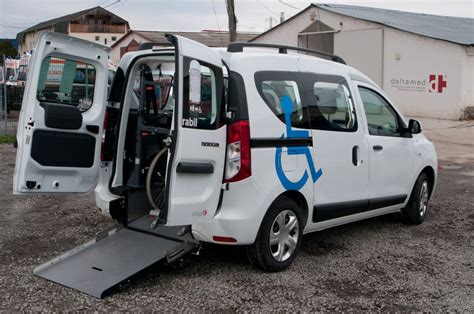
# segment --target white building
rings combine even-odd
[[[383,88],[406,115],[449,119],[474,118],[474,19],[421,14],[356,6],[325,4],[313,4],[284,22],[254,38],[252,42],[271,43],[315,49],[339,55],[350,65],[364,72]]]

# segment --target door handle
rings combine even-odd
[[[358,150],[359,150],[358,146],[354,146],[352,150],[352,162],[354,166],[357,166],[358,164]]]
[[[97,134],[98,134],[100,129],[98,125],[86,125],[86,130],[92,133]]]
[[[379,151],[383,149],[383,146],[379,145],[374,145],[373,148],[374,151]]]
[[[199,174],[210,174],[214,173],[214,167],[212,164],[208,163],[199,163],[185,162],[181,162],[177,165],[176,172],[178,173]]]

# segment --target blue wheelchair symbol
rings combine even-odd
[[[289,96],[283,96],[281,100],[282,107],[285,115],[286,133],[281,136],[281,139],[309,138],[309,131],[301,130],[293,130],[291,124],[291,115],[293,111],[293,102]],[[290,181],[286,176],[283,170],[281,159],[282,151],[282,147],[276,147],[275,166],[277,173],[277,175],[281,183],[286,190],[300,190],[306,183],[309,176],[306,169],[301,179],[295,182]],[[313,183],[314,183],[322,176],[322,170],[320,169],[316,171],[309,146],[303,146],[301,147],[287,147],[287,153],[290,155],[305,155],[310,171]]]

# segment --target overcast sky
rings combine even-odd
[[[129,21],[131,28],[138,30],[158,30],[173,31],[213,29],[227,30],[227,18],[225,4],[225,0],[97,0],[81,0],[77,1],[65,0],[0,0],[0,38],[14,38],[18,32],[37,23],[84,9],[100,5]],[[276,0],[235,0],[238,20],[238,30],[243,31],[262,31],[268,28],[270,17],[274,19],[274,25],[279,18],[280,12],[284,12],[287,19],[309,5],[312,1],[288,0],[283,0],[295,8],[283,4]],[[329,0],[320,2],[368,6],[432,14],[468,17],[474,17],[474,0],[381,0],[377,1],[357,0]]]

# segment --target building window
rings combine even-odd
[[[107,45],[107,38],[104,38],[104,44]]]
[[[95,36],[95,41],[99,41],[100,40],[100,36]]]
[[[117,37],[116,36],[112,36],[111,39],[112,41],[116,41],[117,39]]]

